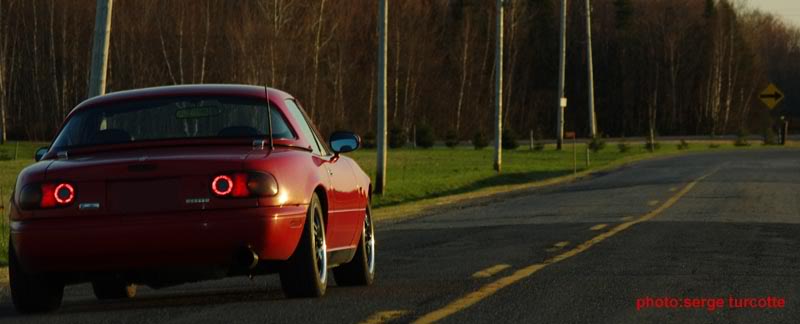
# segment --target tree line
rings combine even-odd
[[[377,0],[281,0],[115,0],[113,10],[107,91],[173,84],[202,83],[237,83],[267,85],[295,94],[324,133],[347,128],[363,134],[374,133],[376,96]],[[596,109],[599,132],[611,136],[642,136],[652,131],[661,135],[710,135],[740,132],[760,133],[771,127],[778,113],[766,110],[759,102],[759,92],[772,81],[786,93],[800,93],[800,30],[770,14],[751,9],[745,1],[713,0],[593,0],[592,18]],[[478,133],[491,134],[493,127],[495,0],[389,0],[388,119],[393,131],[407,134],[420,125],[432,129],[435,136],[468,140]],[[71,108],[86,98],[94,16],[95,0],[0,0],[0,110],[4,136],[18,140],[49,140]],[[534,132],[537,138],[554,138],[556,121],[560,0],[510,0],[505,10],[504,123],[519,134]],[[570,103],[566,111],[566,129],[587,137],[588,127],[584,0],[569,2],[566,93]],[[800,100],[788,96],[781,109],[793,108]]]

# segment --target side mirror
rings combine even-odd
[[[342,131],[338,131],[333,133],[330,137],[329,143],[332,150],[335,154],[351,152],[357,150],[361,145],[361,141],[360,137],[351,132]]]
[[[39,161],[48,153],[49,149],[48,147],[42,147],[38,149],[37,149],[34,157],[37,162]]]

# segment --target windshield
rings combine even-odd
[[[251,137],[263,137],[268,135],[270,120],[266,103],[262,100],[236,97],[203,97],[162,98],[121,103],[105,107],[95,107],[78,112],[69,120],[53,143],[54,148],[59,149],[76,147],[169,139]],[[294,134],[279,111],[271,107],[273,138],[294,138]]]

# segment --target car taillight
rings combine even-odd
[[[238,173],[225,174],[214,177],[211,183],[211,190],[213,194],[219,197],[232,197],[237,198],[275,196],[278,192],[278,185],[276,180],[271,174],[260,172],[236,172]]]
[[[75,195],[74,187],[67,183],[61,183],[56,186],[54,192],[54,196],[56,204],[65,205],[72,203],[74,199]]]
[[[48,183],[27,185],[21,190],[19,199],[20,207],[27,210],[34,209],[46,209],[69,206],[75,201],[76,191],[73,185],[63,182],[56,183]]]
[[[221,175],[214,178],[211,185],[212,192],[216,195],[221,196],[226,196],[230,194],[233,190],[234,185],[233,181],[230,176],[225,175]]]
[[[251,196],[247,186],[248,177],[247,174],[241,173],[237,173],[233,175],[234,179],[234,185],[232,195],[234,197],[246,197]]]

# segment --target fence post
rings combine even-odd
[[[589,169],[590,165],[590,151],[589,144],[587,144],[586,147],[586,169]]]

